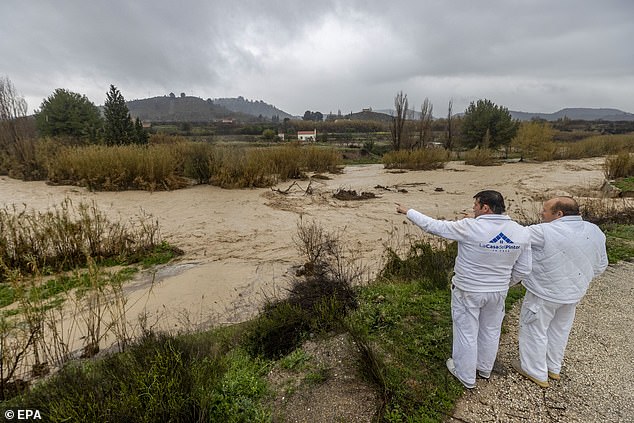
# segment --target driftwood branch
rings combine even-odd
[[[305,189],[303,188],[295,181],[284,190],[282,190],[278,188],[271,188],[272,191],[285,195],[288,194],[293,187],[296,186],[300,189],[299,190],[303,191],[305,195],[312,195],[313,191],[311,186],[312,184],[312,180],[310,180],[308,185]]]

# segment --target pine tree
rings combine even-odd
[[[107,145],[123,145],[137,142],[137,138],[134,125],[124,98],[118,89],[113,85],[111,85],[104,106],[104,116],[105,120],[104,133],[104,140]]]

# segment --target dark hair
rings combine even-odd
[[[494,214],[501,214],[506,210],[505,206],[504,199],[501,193],[493,190],[483,190],[485,191],[478,192],[473,198],[481,204],[479,205],[487,205],[491,210]]]
[[[573,197],[567,196],[563,196],[557,198],[551,208],[553,213],[560,211],[562,212],[563,216],[573,216],[580,215],[579,205]]]

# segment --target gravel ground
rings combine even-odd
[[[510,366],[511,359],[518,357],[517,342],[519,303],[507,314],[496,365],[490,380],[478,380],[476,388],[466,393],[458,403],[450,422],[634,422],[634,342],[631,337],[634,326],[634,263],[623,263],[609,267],[603,275],[593,281],[588,292],[577,308],[576,316],[566,352],[561,380],[549,383],[551,388],[543,389],[519,375]]]
[[[478,379],[476,388],[465,393],[447,422],[574,422],[593,423],[634,422],[634,345],[631,334],[634,328],[634,263],[624,263],[608,267],[604,274],[593,281],[587,294],[578,307],[564,362],[561,381],[552,381],[549,389],[543,389],[519,375],[510,366],[511,360],[518,357],[517,346],[518,317],[521,304],[517,303],[506,316],[496,365],[489,381]],[[358,423],[375,421],[379,397],[374,388],[359,374],[358,353],[346,335],[338,335],[326,342],[308,342],[303,348],[312,359],[310,368],[300,372],[290,372],[277,368],[270,371],[269,380],[277,388],[273,400],[274,422],[341,422]],[[309,373],[314,373],[317,368],[327,373],[326,383],[307,383]]]

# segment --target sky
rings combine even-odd
[[[446,116],[450,100],[454,114],[463,111],[473,102],[483,98],[514,111],[551,113],[567,107],[616,108],[634,114],[634,1],[630,0],[340,0],[305,1],[301,0],[152,0],[2,0],[0,7],[0,78],[8,78],[19,95],[26,99],[30,114],[59,87],[83,95],[96,105],[103,105],[111,84],[117,87],[127,101],[180,93],[205,99],[241,96],[251,100],[261,100],[291,114],[302,116],[306,110],[347,114],[371,107],[375,110],[394,108],[394,97],[402,91],[407,97],[410,109],[419,110],[425,98],[432,104],[434,117]]]

